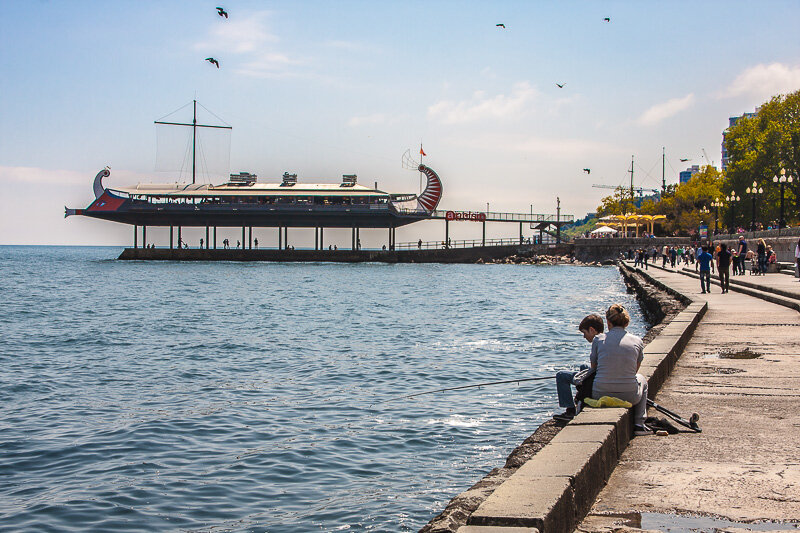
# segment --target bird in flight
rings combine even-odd
[[[692,160],[688,158],[681,158],[680,161],[682,162],[686,162]]]
[[[582,170],[588,174],[590,174],[591,173],[591,169],[587,168],[585,168]]]
[[[602,20],[604,20],[604,22],[609,22],[611,21],[610,17],[606,17]]]
[[[556,84],[559,88],[563,88],[565,85],[565,83],[560,83],[562,84],[557,83]]]
[[[498,23],[497,25],[496,23],[496,27],[501,27],[505,29],[506,28],[505,24],[502,23]]]
[[[219,16],[227,19],[228,18],[228,14],[223,7],[216,7]]]
[[[219,68],[219,61],[212,57],[209,57],[205,59],[205,60]]]

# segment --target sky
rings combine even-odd
[[[91,203],[93,175],[109,165],[108,187],[176,180],[158,166],[155,119],[191,120],[191,100],[201,103],[202,119],[231,125],[229,172],[255,172],[261,181],[276,181],[286,171],[299,174],[299,180],[339,182],[342,174],[358,173],[359,182],[397,193],[419,191],[419,175],[400,166],[403,153],[425,147],[425,162],[439,173],[444,187],[442,209],[518,212],[555,213],[557,196],[563,213],[584,217],[611,191],[591,186],[628,184],[632,156],[636,186],[661,187],[663,146],[667,183],[677,183],[678,172],[693,164],[720,163],[721,136],[729,117],[752,111],[771,96],[800,89],[800,2],[794,1],[493,1],[176,1],[74,1],[0,0],[0,187],[0,244],[130,245],[132,227],[78,216],[63,219],[64,206],[79,208]],[[398,230],[398,242],[442,238],[442,223],[427,222]],[[480,238],[479,224],[451,224],[452,238]],[[495,224],[489,236],[515,236],[518,226]],[[366,246],[387,237],[361,234]],[[217,16],[218,4],[228,10],[228,19]],[[221,183],[221,176],[204,176],[202,180]],[[220,69],[205,61],[206,56],[218,59]],[[261,241],[269,244],[274,229]]]

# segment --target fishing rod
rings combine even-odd
[[[371,405],[387,403],[393,401],[412,398],[415,397],[442,392],[480,387],[494,385],[514,383],[529,381],[550,380],[555,379],[555,376],[546,376],[544,377],[524,378],[500,381],[488,382],[439,389],[435,390],[421,392],[408,395],[393,397],[376,403]]]

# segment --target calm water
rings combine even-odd
[[[443,508],[449,499],[504,462],[505,456],[558,408],[551,381],[460,391],[374,405],[393,396],[475,382],[548,375],[588,358],[588,345],[575,329],[583,315],[622,300],[634,313],[632,330],[641,335],[646,325],[614,268],[483,265],[156,263],[115,261],[118,248],[0,247],[0,403],[0,530],[73,531],[97,530],[254,531],[416,531]]]

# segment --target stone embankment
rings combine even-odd
[[[547,421],[508,457],[505,466],[493,470],[482,480],[450,502],[444,511],[422,529],[420,533],[464,533],[571,532],[591,507],[597,494],[613,471],[617,461],[631,439],[631,418],[628,409],[587,409],[568,423]],[[636,291],[648,316],[663,320],[646,335],[645,359],[640,370],[648,379],[653,395],[662,385],[705,310],[705,304],[694,304],[662,285],[650,283],[646,277],[623,266],[621,270],[628,286]]]

